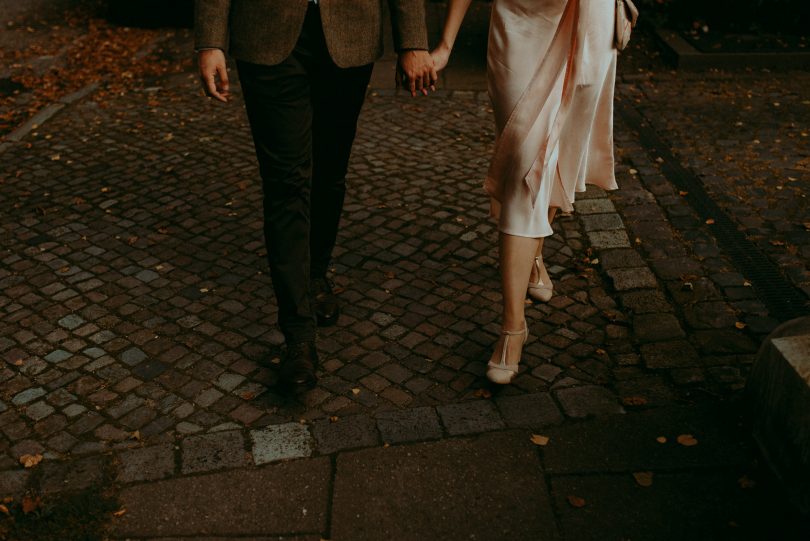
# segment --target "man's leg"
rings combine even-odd
[[[309,293],[310,257],[310,198],[312,151],[312,116],[310,79],[298,53],[298,49],[280,65],[268,66],[238,62],[238,68],[263,183],[264,231],[270,269],[279,309],[279,324],[288,344],[315,341],[315,320]]]
[[[313,166],[311,207],[312,211],[311,241],[310,246],[312,279],[321,279],[325,277],[335,243],[343,206],[346,187],[345,181],[352,145],[355,137],[358,117],[364,101],[373,65],[350,68],[338,68],[328,58],[323,61],[312,90],[313,116]]]

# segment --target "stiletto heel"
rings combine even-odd
[[[503,385],[511,383],[512,379],[517,375],[519,369],[519,365],[506,365],[506,356],[510,336],[523,336],[523,340],[521,347],[525,344],[528,339],[528,328],[526,325],[522,331],[513,331],[501,330],[504,337],[501,354],[500,363],[495,363],[489,361],[486,375],[488,379],[494,383]]]
[[[535,271],[537,274],[537,282],[529,282],[527,292],[530,298],[539,302],[547,302],[553,297],[553,286],[549,279],[549,283],[544,282],[541,277],[541,256],[537,256],[534,260]]]

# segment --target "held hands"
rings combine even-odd
[[[421,50],[408,50],[400,53],[397,69],[396,78],[397,86],[405,85],[413,97],[417,96],[417,92],[427,95],[429,89],[435,91],[435,85],[438,80],[438,74],[433,64],[433,60],[431,56],[427,51]]]
[[[214,98],[222,102],[227,102],[230,96],[229,89],[229,83],[224,52],[219,49],[205,49],[198,52],[198,57],[199,73],[202,85],[206,95]]]
[[[451,52],[451,48],[444,42],[441,42],[430,54],[433,60],[435,72],[440,72],[447,66]]]

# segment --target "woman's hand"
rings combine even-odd
[[[451,52],[451,48],[444,43],[441,43],[430,53],[434,63],[434,69],[438,72],[444,69],[448,63]]]

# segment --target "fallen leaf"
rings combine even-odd
[[[689,192],[687,191],[679,191],[679,195],[681,196],[685,196],[688,195]]]
[[[29,454],[25,454],[20,456],[19,460],[22,465],[26,468],[31,468],[35,466],[40,463],[43,459],[43,455],[39,454],[35,454],[33,455]]]
[[[665,444],[668,441],[666,437],[662,436],[660,436],[656,438],[656,441],[661,444]]]
[[[492,394],[490,390],[483,388],[479,388],[474,391],[473,396],[477,398],[483,398],[488,399],[492,397]]]
[[[653,472],[636,472],[632,474],[637,484],[642,487],[648,487],[652,486],[653,482]]]
[[[537,434],[533,434],[530,439],[533,444],[540,446],[546,446],[548,443],[550,438],[546,436]]]
[[[114,517],[120,517],[124,515],[127,511],[125,508],[122,508],[112,513]]]
[[[130,236],[127,240],[127,244],[131,246],[135,244],[138,241],[139,237],[137,236]]]
[[[640,406],[645,405],[648,403],[647,399],[641,396],[630,396],[622,398],[622,403],[627,406]]]
[[[243,400],[252,400],[256,396],[254,392],[249,391],[245,391],[240,395]]]
[[[681,445],[688,447],[690,447],[698,444],[698,440],[691,434],[682,434],[677,437],[677,442]]]
[[[24,514],[30,513],[42,506],[41,496],[32,497],[30,496],[24,496],[22,502],[22,509]]]
[[[628,172],[632,175],[634,175],[638,174],[638,170],[631,168]]]
[[[566,497],[568,502],[572,507],[581,508],[585,506],[587,502],[582,498],[574,495],[570,495]]]
[[[605,355],[606,353],[606,351],[605,350],[601,348],[597,348],[595,351],[597,355]]]
[[[273,364],[280,364],[281,360],[279,357],[274,357],[269,361]]]
[[[715,223],[715,220],[711,218],[710,218],[706,220],[705,219],[705,223],[709,225],[711,225]]]
[[[137,441],[140,441],[141,439],[141,435],[139,431],[137,430],[133,432],[130,435],[131,438]]]
[[[352,394],[356,396],[357,395],[359,395],[361,391],[360,388],[352,388]]]
[[[330,416],[329,418],[330,422],[334,423],[338,421],[339,419],[339,417],[337,416]]]
[[[684,282],[682,285],[682,289],[684,290],[693,291],[694,289],[694,287],[692,283],[690,282]]]
[[[0,512],[1,512],[7,515],[10,515],[10,513],[6,505],[0,504]]]
[[[743,286],[748,287],[752,287],[752,283],[751,282],[746,280],[745,282],[744,280]]]
[[[747,324],[743,322],[738,321],[736,322],[735,323],[735,327],[738,329],[743,329],[747,327]]]
[[[769,241],[771,245],[776,246],[784,246],[785,244],[785,242],[780,240],[773,240]]]
[[[741,489],[748,489],[756,487],[756,481],[752,480],[746,474],[737,480],[738,484]]]

